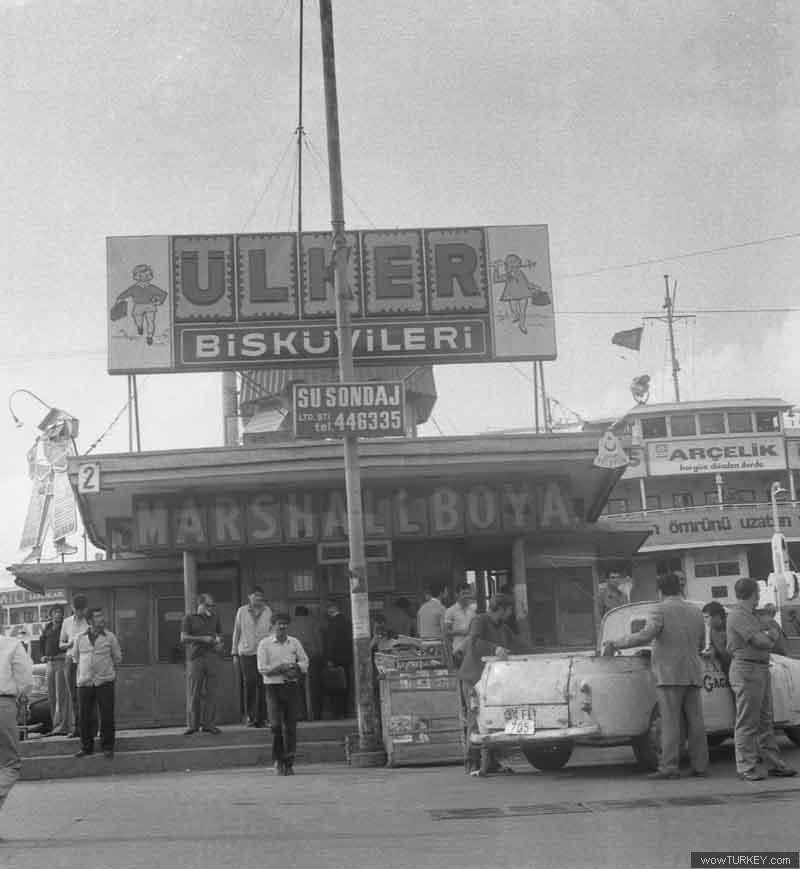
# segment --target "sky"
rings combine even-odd
[[[346,222],[348,229],[548,224],[559,359],[544,366],[548,394],[583,418],[619,415],[630,406],[629,380],[645,372],[653,378],[651,401],[673,400],[665,325],[642,317],[663,315],[664,275],[677,282],[675,311],[695,317],[675,323],[682,399],[777,396],[798,405],[800,228],[795,212],[800,193],[799,7],[785,0],[587,0],[541,4],[520,0],[367,3],[333,2]],[[6,268],[0,298],[0,398],[25,388],[80,419],[79,449],[99,454],[129,449],[127,415],[108,428],[127,402],[126,379],[106,373],[106,236],[293,231],[300,0],[140,0],[136,3],[0,0],[0,118],[0,252]],[[452,435],[533,425],[532,363],[436,366],[438,402],[423,435]],[[222,444],[220,374],[159,374],[139,378],[142,447],[148,451]],[[326,231],[330,226],[318,4],[305,0],[303,227]],[[5,494],[0,525],[0,565],[20,561],[19,540],[30,490],[25,457],[45,409],[26,393],[16,393],[11,404],[23,427],[0,415],[0,478]],[[646,326],[639,354],[610,344],[613,331]]]

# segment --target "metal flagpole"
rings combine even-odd
[[[344,465],[348,520],[350,589],[355,665],[355,690],[358,720],[359,751],[351,754],[351,764],[362,766],[382,765],[386,760],[378,739],[377,713],[370,645],[370,623],[361,493],[361,480],[357,436],[347,434],[344,438]],[[347,282],[348,247],[345,232],[340,144],[331,0],[319,0],[320,11],[325,99],[333,245],[334,285],[336,308],[340,382],[345,383],[354,379],[354,370],[351,339],[350,305],[351,295]]]

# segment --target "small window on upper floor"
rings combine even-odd
[[[655,417],[651,418],[645,418],[641,420],[642,437],[647,439],[660,438],[666,438],[667,434],[666,421],[666,417]]]
[[[702,413],[699,415],[700,423],[700,434],[715,434],[724,433],[724,414],[720,412],[714,412],[712,413]]]
[[[694,500],[692,494],[688,492],[678,492],[673,494],[673,506],[677,508],[690,507],[694,506]]]
[[[757,432],[776,432],[780,430],[780,422],[778,414],[774,412],[756,412],[755,416],[756,422],[756,428]]]
[[[670,416],[670,427],[672,437],[691,436],[696,436],[696,423],[694,414],[682,414],[680,415],[674,415]]]
[[[752,417],[749,411],[739,411],[735,412],[728,412],[728,427],[730,433],[747,433],[753,431]]]

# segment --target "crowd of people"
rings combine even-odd
[[[654,605],[643,628],[605,644],[602,654],[652,644],[651,663],[661,721],[661,756],[654,779],[678,779],[680,747],[687,739],[693,776],[708,776],[708,753],[701,701],[702,656],[713,656],[727,675],[736,706],[734,738],[737,773],[746,781],[760,781],[768,775],[786,777],[797,775],[782,759],[773,731],[769,662],[770,652],[784,653],[785,636],[768,606],[758,611],[759,587],[754,579],[739,579],[735,585],[736,605],[728,612],[715,600],[700,610],[683,599],[681,577],[672,573],[658,578],[660,601]],[[255,586],[236,613],[230,651],[236,676],[242,686],[248,727],[271,729],[274,767],[279,775],[293,775],[297,723],[300,718],[345,717],[354,701],[352,627],[336,601],[328,601],[324,626],[311,616],[308,606],[296,605],[294,615],[271,611],[262,588]],[[51,708],[52,734],[79,738],[78,759],[94,754],[97,733],[104,757],[113,758],[115,738],[115,679],[123,654],[116,636],[106,628],[104,609],[89,606],[85,595],[75,595],[70,617],[56,604],[39,641]],[[409,599],[400,597],[373,616],[373,651],[387,650],[398,636],[440,641],[462,684],[462,710],[469,733],[476,728],[476,687],[484,666],[483,659],[529,651],[518,637],[514,622],[514,597],[507,588],[490,597],[486,613],[478,613],[473,587],[466,583],[457,586],[454,603],[447,605],[448,586],[435,582],[414,616]],[[211,594],[200,594],[196,611],[183,618],[180,637],[187,654],[187,738],[200,731],[218,735],[216,697],[224,663],[223,628]],[[32,659],[19,641],[0,635],[0,808],[19,774],[17,701],[33,687]],[[467,768],[473,775],[481,772],[480,751],[467,745]],[[492,759],[487,770],[503,770],[501,762]]]

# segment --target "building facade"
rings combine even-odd
[[[657,574],[680,569],[686,577],[686,594],[694,600],[733,603],[735,581],[743,576],[765,580],[772,570],[771,539],[776,524],[786,538],[793,564],[800,564],[800,503],[797,495],[800,464],[800,428],[794,428],[790,405],[777,398],[648,404],[629,413],[631,463],[610,495],[600,522],[610,527],[624,527],[626,523],[646,523],[652,532],[630,564],[604,564],[605,573],[630,573],[633,580],[632,595],[636,600],[654,597]],[[800,638],[800,614],[789,611],[783,627],[792,636]],[[775,482],[780,486],[774,513],[771,492]]]

